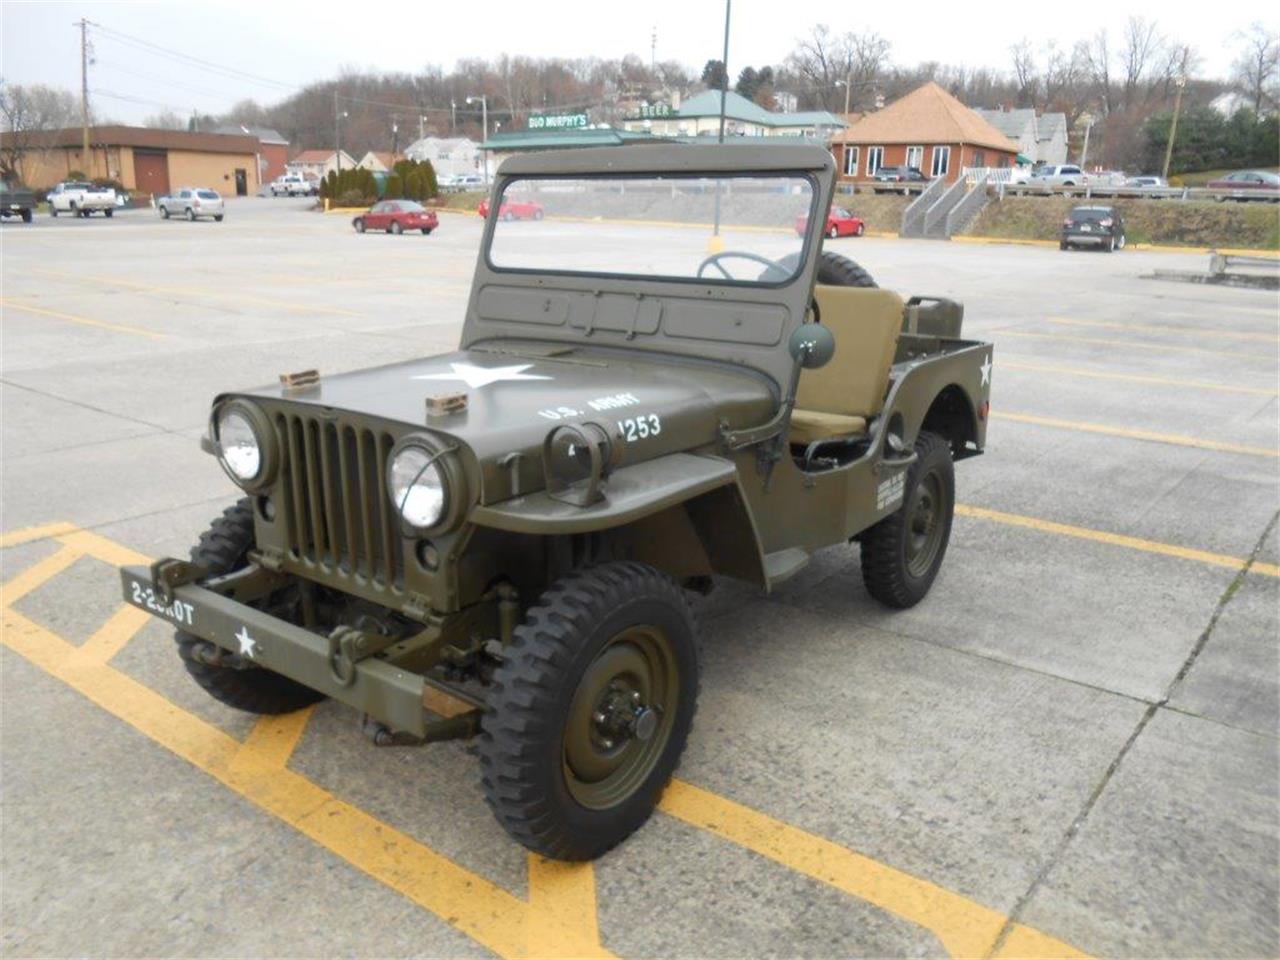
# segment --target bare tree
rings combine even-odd
[[[835,36],[826,24],[816,25],[808,37],[801,40],[786,59],[786,68],[799,81],[805,100],[811,104],[818,104],[830,110],[840,109],[845,99],[844,83],[850,82],[849,99],[852,109],[859,109],[875,100],[874,84],[888,68],[889,41],[874,32],[859,34],[849,32]]]
[[[1077,54],[1100,105],[1104,116],[1110,113],[1114,106],[1111,76],[1112,59],[1107,31],[1103,28],[1091,38],[1079,42],[1077,46]]]
[[[188,119],[172,110],[167,109],[149,116],[143,121],[143,126],[156,129],[173,130],[186,130],[188,126]]]
[[[1237,34],[1241,45],[1241,52],[1233,65],[1232,82],[1251,102],[1256,116],[1275,110],[1280,101],[1280,34],[1270,30],[1262,22],[1254,22],[1247,31]]]
[[[1022,107],[1030,107],[1035,105],[1040,84],[1035,61],[1029,41],[1025,37],[1010,48],[1015,80],[1017,84],[1017,106]]]
[[[6,134],[0,153],[0,175],[22,181],[22,161],[28,151],[45,149],[43,133],[74,126],[79,118],[79,103],[69,91],[42,85],[11,84],[0,81],[0,121]]]
[[[1126,24],[1120,60],[1124,77],[1120,104],[1121,108],[1128,108],[1134,104],[1140,92],[1149,92],[1144,83],[1153,65],[1160,57],[1165,48],[1165,43],[1154,22],[1139,16],[1130,16]]]

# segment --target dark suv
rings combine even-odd
[[[1064,220],[1060,237],[1060,250],[1066,250],[1073,246],[1095,246],[1107,252],[1123,249],[1126,243],[1123,219],[1116,207],[1108,205],[1090,205],[1074,207]]]

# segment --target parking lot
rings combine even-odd
[[[450,211],[432,236],[355,234],[345,216],[310,213],[304,200],[229,200],[225,223],[162,221],[150,210],[121,211],[111,221],[51,219],[0,227],[3,256],[3,637],[0,940],[7,955],[356,956],[1275,956],[1280,950],[1280,625],[1280,428],[1277,294],[1144,279],[1155,269],[1204,269],[1204,254],[1128,250],[1115,256],[1042,247],[858,238],[828,244],[863,264],[884,287],[963,300],[966,334],[996,343],[987,454],[957,465],[958,513],[946,562],[929,598],[909,612],[886,612],[863,592],[855,548],[828,551],[771,597],[725,581],[702,603],[705,661],[698,718],[677,778],[650,824],[599,862],[572,866],[532,858],[504,834],[483,803],[474,752],[462,742],[409,750],[372,747],[352,710],[330,702],[289,717],[258,719],[219,706],[188,680],[166,627],[121,604],[116,565],[179,555],[238,492],[198,445],[214,394],[315,366],[325,375],[455,348],[482,222]]]

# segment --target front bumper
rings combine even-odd
[[[375,658],[357,661],[350,684],[335,675],[329,639],[193,583],[172,587],[172,603],[164,601],[148,567],[131,566],[120,568],[124,601],[200,638],[350,706],[397,730],[422,738],[426,735],[428,720],[424,704],[428,684],[423,677]]]

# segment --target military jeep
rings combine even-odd
[[[498,171],[458,352],[339,375],[305,371],[282,375],[278,385],[218,395],[203,444],[245,495],[203,534],[189,556],[122,570],[124,598],[177,626],[177,649],[191,675],[211,696],[240,709],[266,714],[292,711],[329,696],[358,710],[375,744],[397,745],[476,737],[485,796],[501,825],[530,850],[562,860],[596,858],[646,822],[672,775],[690,733],[699,685],[699,639],[692,600],[720,578],[736,578],[767,592],[802,570],[816,550],[859,542],[863,583],[874,599],[898,609],[921,601],[936,577],[948,544],[954,503],[953,462],[983,451],[991,370],[991,345],[961,338],[961,305],[937,298],[900,299],[852,262],[823,251],[822,225],[833,196],[833,158],[816,146],[645,146],[535,154],[511,158]],[[540,204],[541,220],[504,220],[495,215],[509,195]]]

